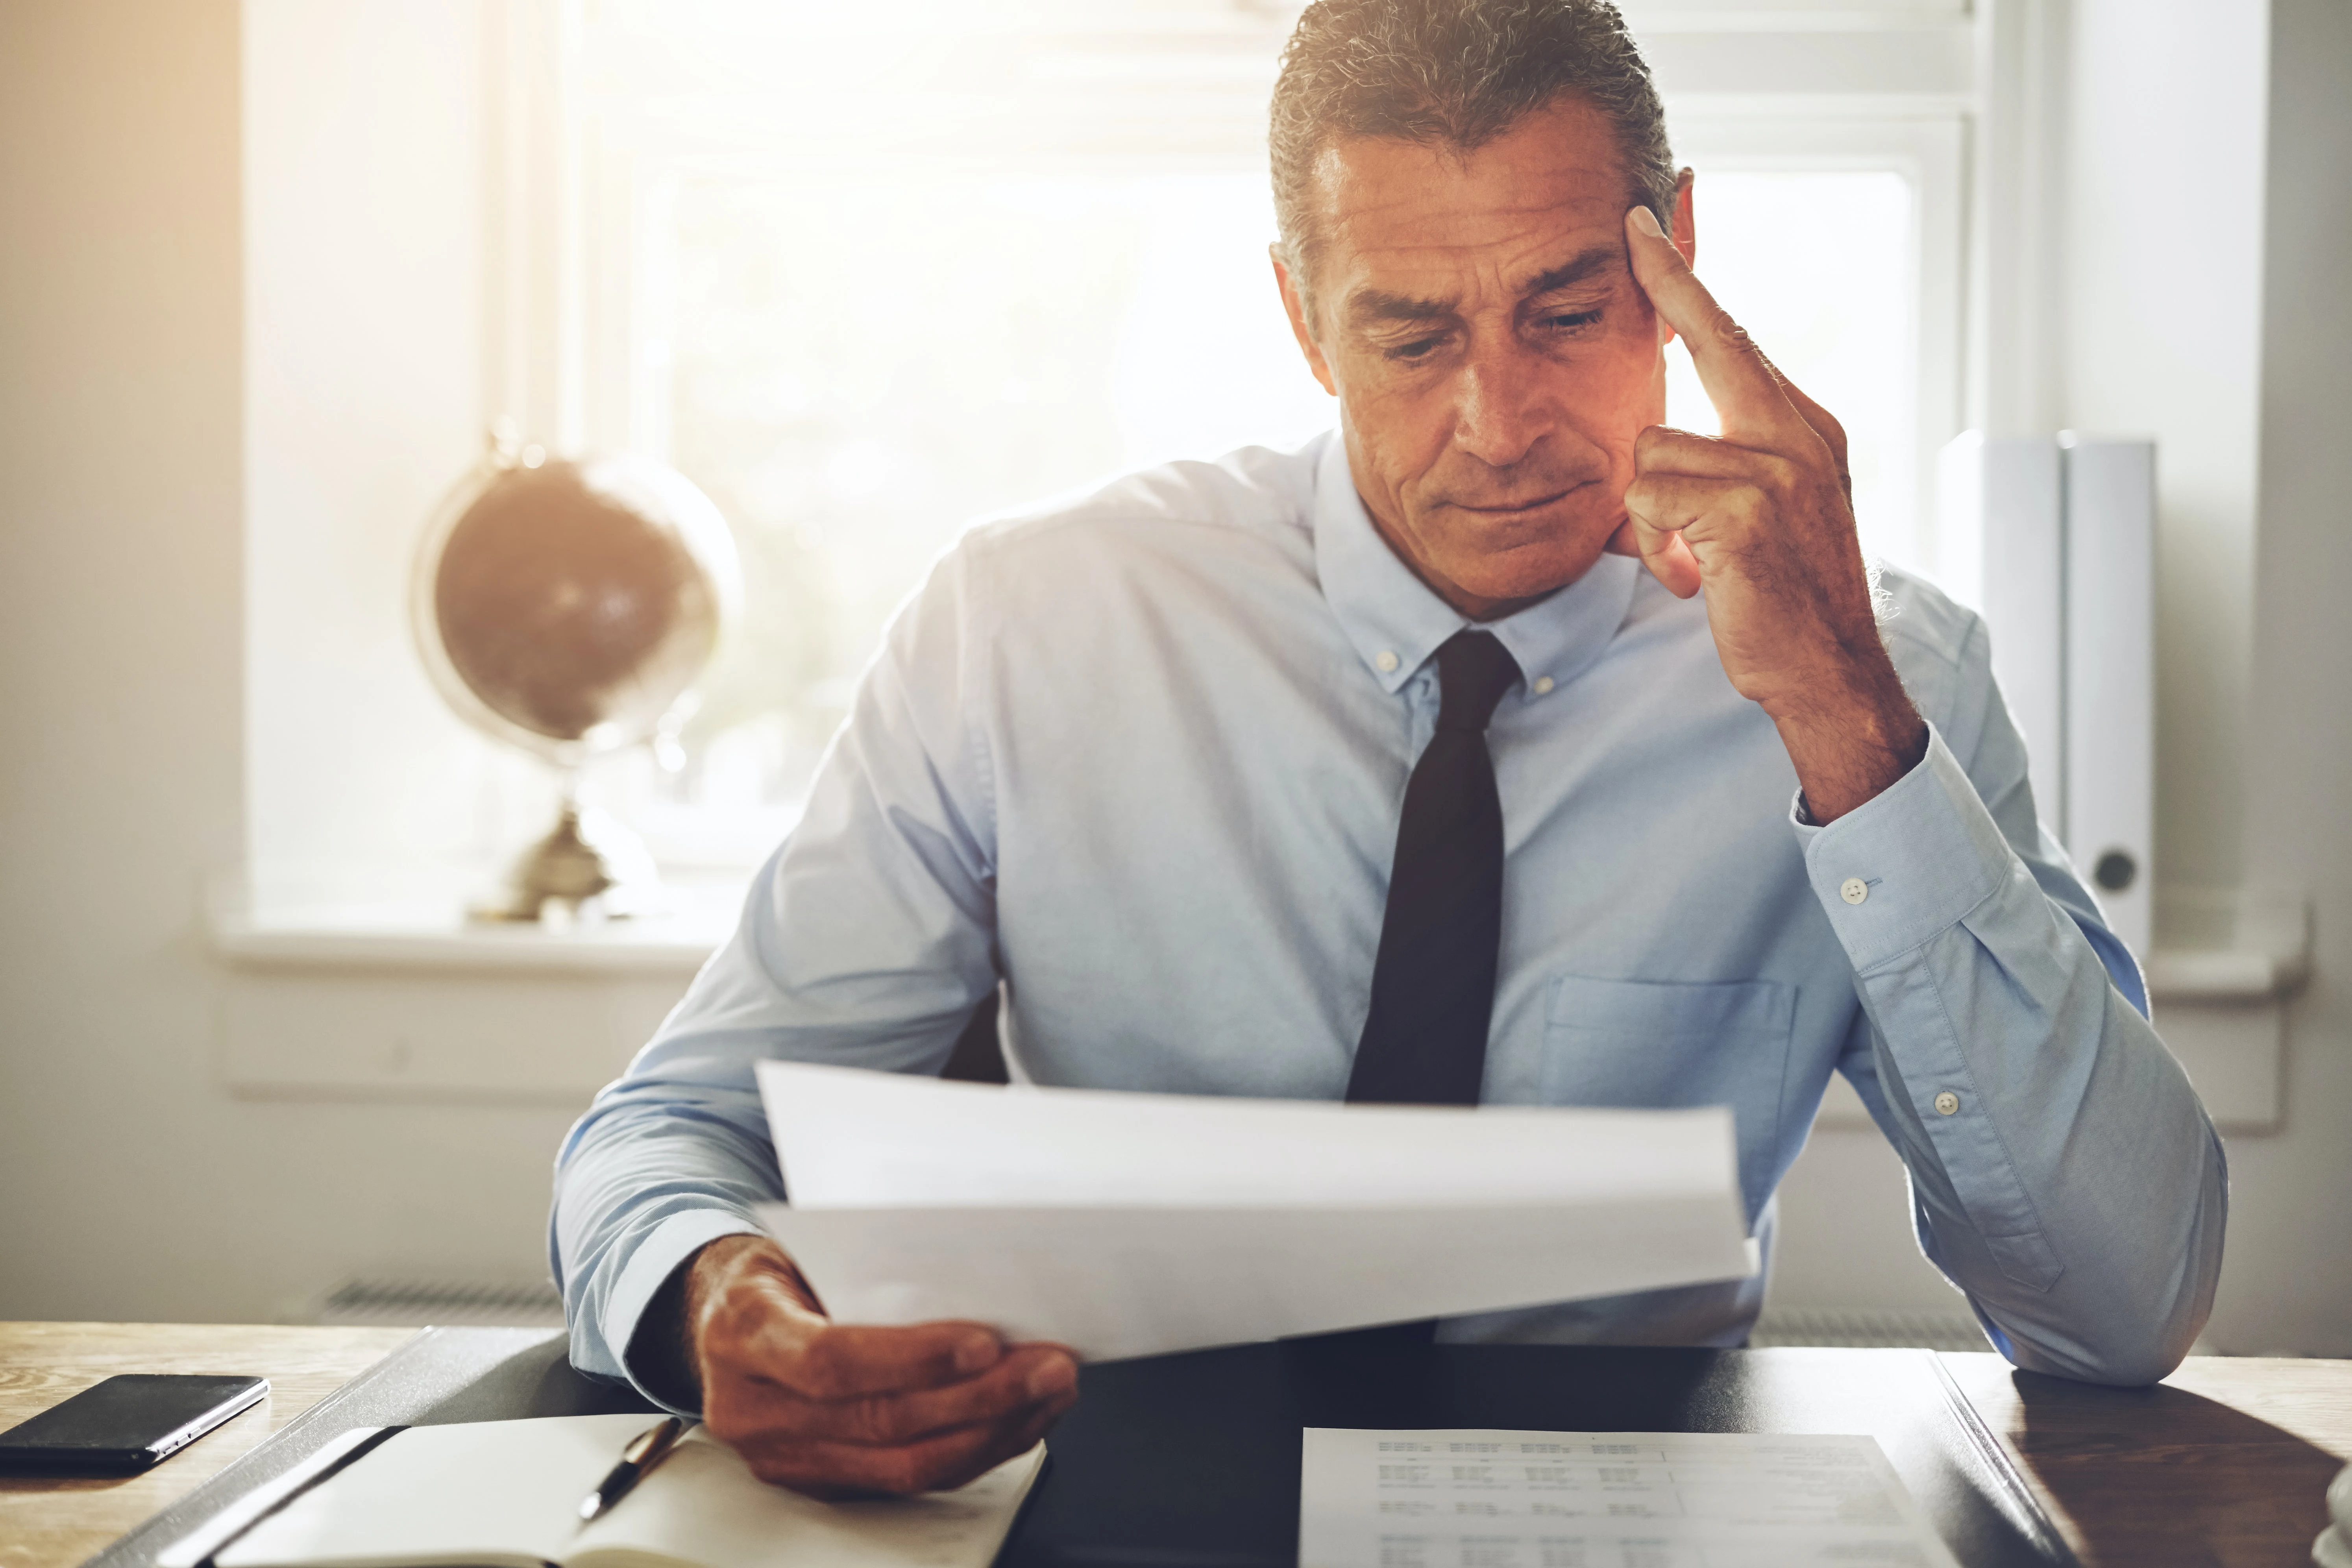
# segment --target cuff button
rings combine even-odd
[[[1937,1092],[1932,1103],[1938,1115],[1948,1117],[1955,1114],[1960,1106],[1958,1097],[1950,1090]]]
[[[1843,881],[1840,888],[1840,896],[1848,905],[1859,905],[1865,901],[1869,893],[1868,886],[1862,879],[1850,877]]]

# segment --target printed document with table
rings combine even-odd
[[[1484,1430],[1382,1431],[1311,1427],[1303,1434],[1299,1568],[1835,1568],[1864,1563],[1888,1568],[1958,1568],[1874,1438],[1864,1436],[1552,1432]]]

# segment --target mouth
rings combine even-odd
[[[1588,480],[1558,491],[1527,500],[1490,505],[1477,505],[1458,501],[1452,503],[1456,509],[1496,522],[1507,522],[1532,518],[1554,506],[1594,481]]]

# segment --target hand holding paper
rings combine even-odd
[[[985,1323],[949,1321],[900,1328],[835,1321],[820,1311],[788,1258],[768,1238],[737,1235],[714,1241],[697,1257],[688,1280],[686,1319],[709,1429],[742,1456],[757,1477],[819,1498],[921,1492],[957,1487],[1032,1447],[1076,1398],[1076,1368],[1061,1346],[1007,1344]]]

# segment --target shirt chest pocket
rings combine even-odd
[[[1680,983],[1609,980],[1566,974],[1550,983],[1539,1093],[1545,1104],[1659,1109],[1727,1104],[1735,1113],[1742,1186],[1751,1221],[1764,1201],[1778,1170],[1780,1112],[1796,1000],[1795,988],[1766,982]]]

